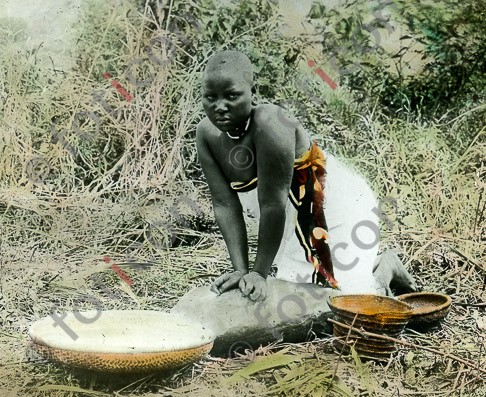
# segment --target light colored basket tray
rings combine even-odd
[[[201,325],[190,322],[175,314],[155,311],[131,311],[114,310],[100,312],[90,311],[60,315],[64,325],[58,325],[50,315],[32,324],[29,333],[32,340],[32,346],[44,357],[62,364],[89,370],[122,373],[159,371],[178,368],[199,360],[211,350],[215,336],[212,331]],[[77,336],[74,338],[62,328],[67,326]],[[99,316],[96,320],[87,323],[86,319],[94,319]]]

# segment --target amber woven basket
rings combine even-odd
[[[446,317],[450,310],[452,299],[448,295],[439,293],[427,292],[419,292],[415,293],[410,293],[398,296],[397,299],[411,306],[413,311],[412,315],[407,326],[414,329],[426,329],[438,326],[440,321]]]
[[[49,316],[34,323],[28,331],[32,340],[31,344],[43,357],[61,364],[86,370],[116,373],[131,373],[152,372],[176,369],[199,360],[209,353],[213,344],[214,336],[212,332],[201,325],[190,322],[174,314],[154,311],[121,311],[115,310],[98,312],[91,311],[59,315],[63,324]],[[68,326],[70,331],[66,332]]]
[[[207,354],[211,350],[213,343],[194,348],[170,352],[148,353],[105,353],[81,352],[58,349],[34,343],[32,343],[32,347],[46,359],[77,368],[95,371],[118,373],[131,373],[152,372],[168,370],[178,368],[197,361]]]
[[[334,320],[354,328],[382,335],[397,337],[403,330],[413,313],[410,306],[395,299],[376,295],[344,295],[331,298],[329,305],[334,315]],[[378,338],[361,336],[359,332],[334,324],[333,333],[335,337],[334,344],[339,350],[349,350],[349,346],[354,346],[355,350],[362,356],[374,359],[386,359],[397,349],[394,342]]]

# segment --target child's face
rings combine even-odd
[[[202,102],[205,113],[209,119],[219,130],[231,132],[242,126],[247,120],[251,112],[251,87],[241,74],[226,70],[220,71],[212,71],[205,74],[202,86]]]

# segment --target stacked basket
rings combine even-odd
[[[378,359],[387,359],[396,348],[393,341],[371,336],[366,336],[359,331],[360,330],[396,338],[403,330],[413,313],[412,308],[407,304],[391,298],[375,295],[344,295],[333,297],[328,304],[334,314],[334,320],[349,327],[347,327],[334,323],[334,345],[340,350],[348,351],[350,346],[354,346],[355,350],[363,357]]]

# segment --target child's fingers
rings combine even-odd
[[[216,280],[211,286],[211,290],[215,292],[219,292],[220,291],[221,283],[217,282],[219,280]]]
[[[246,279],[242,278],[239,284],[239,287],[241,291],[243,296],[248,296],[252,291],[254,287],[252,283],[248,282]]]
[[[259,288],[255,288],[253,292],[250,295],[250,299],[254,301],[261,301],[265,299],[266,295],[266,289],[261,287]]]
[[[223,289],[222,291],[222,286],[229,277],[229,275],[228,274],[224,274],[215,280],[212,284],[210,290],[215,293],[218,294],[220,294],[225,291]]]
[[[217,285],[214,283],[213,283],[210,288],[210,292],[211,291],[219,295],[220,293],[221,295],[221,292]]]
[[[262,295],[260,291],[254,290],[249,296],[251,300],[255,301],[259,301],[263,299],[259,299],[263,296]]]
[[[236,283],[234,280],[228,279],[225,283],[220,286],[220,289],[221,293],[222,293],[232,288]]]
[[[238,273],[231,273],[226,275],[225,274],[224,282],[219,288],[221,292],[222,293],[230,289],[231,289],[235,288],[238,284],[240,280],[241,275]]]

